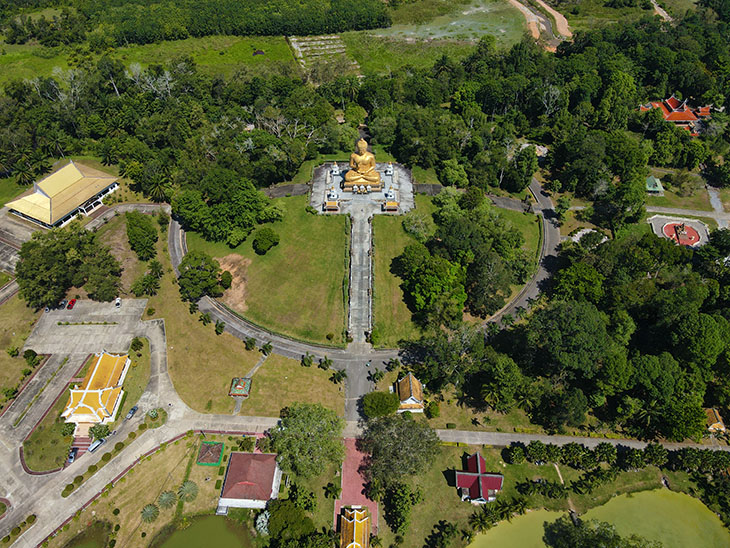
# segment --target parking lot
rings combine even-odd
[[[126,352],[133,337],[138,328],[138,324],[146,307],[147,299],[124,299],[120,308],[116,308],[114,303],[102,303],[86,300],[79,300],[71,311],[67,309],[44,312],[25,344],[24,348],[31,348],[38,353],[47,354],[94,353],[103,350],[114,353]]]

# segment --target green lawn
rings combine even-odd
[[[412,176],[415,183],[430,184],[441,184],[437,176],[434,168],[425,169],[415,165],[412,169]]]
[[[316,507],[312,514],[312,518],[317,529],[320,530],[324,527],[328,530],[332,527],[333,523],[334,509],[334,499],[324,497],[324,486],[331,482],[339,486],[339,478],[337,474],[340,470],[340,465],[329,465],[321,475],[315,477],[305,478],[300,478],[292,475],[290,478],[293,483],[297,483],[301,487],[314,493],[316,498]],[[280,498],[285,498],[289,495],[282,480],[282,491]]]
[[[525,243],[523,244],[522,248],[529,252],[531,257],[536,259],[539,251],[540,237],[540,226],[538,216],[534,214],[521,212],[505,209],[498,209],[500,215],[507,220],[516,228],[521,232],[525,239]]]
[[[664,196],[647,196],[646,202],[647,206],[653,206],[692,209],[706,211],[712,211],[713,209],[710,203],[709,196],[705,188],[699,188],[693,196],[682,197],[670,191],[666,190]]]
[[[9,356],[6,350],[12,347],[20,349],[31,332],[33,326],[40,315],[41,311],[35,312],[26,306],[17,294],[0,306],[0,389],[9,388],[18,386],[21,380],[23,370],[28,367],[21,353],[16,359]],[[0,396],[0,410],[7,405],[4,396]]]
[[[190,56],[206,73],[230,76],[242,68],[247,68],[257,71],[266,70],[282,64],[289,72],[298,70],[294,57],[284,37],[251,37],[211,36],[202,38],[192,38],[176,41],[164,41],[160,43],[144,45],[134,45],[115,49],[112,56],[118,58],[126,65],[137,63],[146,66],[165,63],[177,57]],[[5,54],[0,56],[0,84],[15,79],[27,79],[39,76],[50,76],[55,68],[67,69],[73,48],[46,48],[35,45],[16,45],[2,44]],[[263,51],[264,55],[252,56],[255,50]]]
[[[429,68],[443,55],[447,55],[454,60],[462,59],[472,52],[474,48],[474,43],[469,41],[451,40],[420,41],[414,42],[397,38],[376,36],[366,31],[350,32],[341,34],[349,55],[357,60],[363,72],[368,73],[380,73],[398,69],[407,65],[417,68]]]
[[[720,520],[699,500],[684,494],[661,489],[617,497],[604,505],[593,509],[585,514],[585,519],[596,519],[614,524],[621,535],[637,534],[651,540],[659,540],[665,548],[684,548],[690,546],[709,548],[722,548],[730,545],[730,532],[724,528]]]
[[[234,285],[221,300],[253,322],[292,337],[326,344],[343,345],[345,324],[345,292],[347,245],[349,238],[344,216],[329,216],[313,215],[306,212],[307,195],[276,200],[285,210],[284,220],[270,225],[281,237],[281,242],[262,257],[253,251],[250,237],[237,248],[232,250],[222,243],[210,243],[193,233],[188,234],[188,249],[204,251],[221,260],[223,268],[230,269],[234,277]]]
[[[276,355],[270,355],[262,367],[258,369],[253,377],[250,397],[244,401],[241,410],[241,415],[264,416],[279,416],[281,409],[295,402],[319,403],[333,410],[340,416],[344,416],[344,384],[335,385],[330,379],[331,373],[314,366],[308,368],[301,366],[301,362]]]
[[[44,471],[54,469],[63,465],[67,457],[69,449],[73,440],[73,436],[63,436],[60,432],[66,422],[59,416],[68,402],[68,389],[64,389],[64,392],[35,430],[23,444],[25,461],[28,467],[36,471]]]
[[[123,420],[130,408],[136,404],[147,386],[150,377],[151,365],[149,343],[147,339],[143,337],[143,347],[138,353],[130,351],[129,355],[131,363],[123,384],[123,388],[125,395],[124,400],[117,415],[117,420]],[[114,425],[110,426],[113,430]]]
[[[2,207],[8,202],[13,200],[27,189],[27,187],[23,187],[16,184],[14,177],[0,179],[0,207]],[[0,56],[0,68],[2,61],[2,56]]]
[[[374,251],[373,268],[374,274],[373,315],[375,330],[380,336],[377,346],[396,348],[400,339],[413,339],[419,336],[420,330],[416,324],[412,322],[411,313],[404,301],[404,295],[400,286],[401,280],[389,272],[394,258],[402,253],[406,246],[416,241],[404,231],[402,226],[403,216],[394,216],[376,215],[373,219],[373,241]],[[416,195],[416,211],[430,220],[434,207],[429,196]]]
[[[0,271],[0,288],[4,287],[7,283],[13,279],[12,275],[4,271]]]

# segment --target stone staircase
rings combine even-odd
[[[319,36],[298,37],[294,36],[288,38],[290,44],[295,56],[302,67],[306,70],[312,67],[312,64],[319,61],[328,62],[338,58],[344,58],[347,64],[355,72],[359,74],[360,68],[359,64],[353,59],[347,55],[346,46],[339,35],[323,35]]]
[[[75,458],[77,459],[87,452],[89,447],[93,440],[89,437],[75,437],[73,442],[71,448],[78,448],[78,453]]]

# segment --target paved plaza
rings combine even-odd
[[[111,353],[127,352],[131,340],[134,336],[139,322],[147,304],[147,299],[124,299],[121,307],[117,309],[113,303],[100,303],[86,300],[78,301],[73,309],[53,310],[44,313],[38,321],[33,331],[26,341],[24,348],[30,348],[41,354],[95,353],[104,350]]]
[[[686,237],[680,235],[680,240],[683,245],[695,248],[704,245],[709,240],[709,230],[706,224],[700,220],[680,217],[655,215],[647,219],[655,234],[660,237],[671,239],[675,241],[677,237],[674,233],[674,227],[684,225]]]

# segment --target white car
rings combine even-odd
[[[121,298],[117,297],[115,300],[115,308],[119,309],[120,308],[122,303]]]

